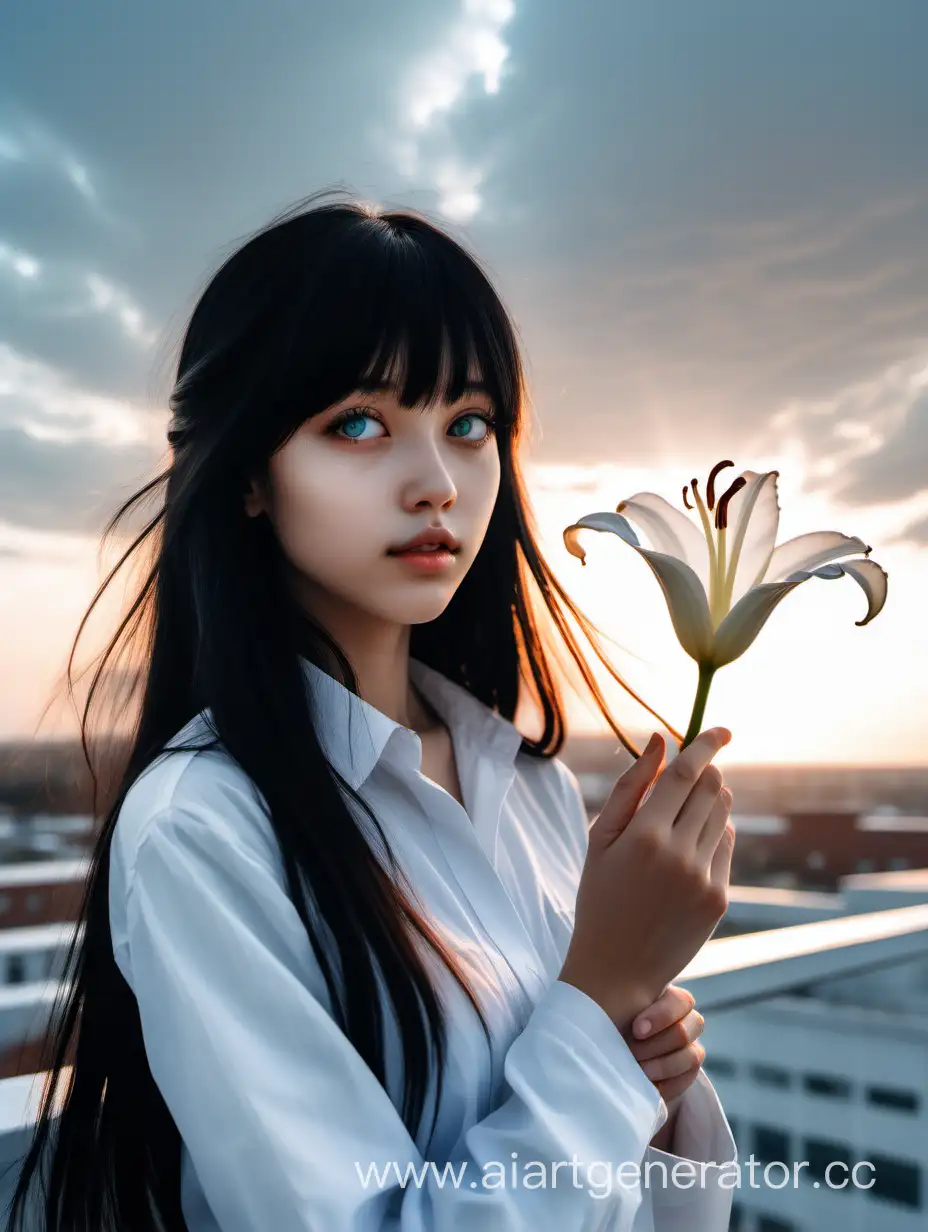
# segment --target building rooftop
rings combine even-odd
[[[74,928],[74,923],[48,923],[44,924],[0,929],[0,955],[18,954],[36,950],[44,950],[54,946],[64,946],[70,943]]]
[[[928,868],[909,869],[853,874],[842,877],[842,888],[852,889],[910,891],[918,891],[928,893]]]
[[[83,880],[89,872],[89,859],[51,859],[0,864],[0,889],[25,885],[41,885],[53,883],[63,883]]]

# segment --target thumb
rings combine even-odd
[[[615,840],[625,829],[635,814],[644,796],[653,783],[664,759],[665,745],[663,737],[655,731],[645,749],[632,764],[617,780],[599,815],[590,828],[589,841],[604,847]]]

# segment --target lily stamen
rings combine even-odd
[[[729,460],[724,460],[717,463],[710,472],[707,483],[707,504],[710,511],[714,509],[715,499],[714,485],[717,474],[723,469],[734,465],[733,461]]]
[[[746,504],[742,511],[736,536],[732,546],[730,562],[723,597],[723,605],[726,612],[730,609],[735,576],[737,572],[747,529],[753,512],[755,502],[762,490],[762,486],[756,486],[750,496],[746,495],[745,500]],[[775,544],[771,540],[766,556],[760,563],[754,576],[749,580],[749,590],[762,581],[770,563]],[[780,471],[774,470],[769,474],[775,482],[779,477]]]
[[[720,499],[715,514],[715,523],[718,533],[718,552],[717,581],[714,601],[710,601],[710,609],[714,627],[718,626],[727,613],[726,595],[731,572],[728,567],[727,548],[728,506],[733,497],[747,482],[742,476],[733,482]]]
[[[715,525],[721,531],[727,529],[728,521],[728,506],[734,495],[746,485],[746,479],[741,476],[733,482],[720,499],[715,518]]]
[[[717,558],[715,542],[710,522],[706,508],[698,489],[698,478],[692,478],[690,485],[703,527],[707,543],[709,555],[709,570],[710,590],[709,599],[710,609],[714,608],[715,597],[717,588]]]

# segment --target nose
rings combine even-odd
[[[428,448],[419,452],[414,466],[415,476],[406,480],[403,493],[403,506],[411,511],[426,506],[441,508],[451,507],[456,499],[457,491],[449,469],[438,448]]]

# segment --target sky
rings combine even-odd
[[[704,722],[732,728],[729,761],[923,764],[928,758],[928,243],[928,76],[922,71],[928,12],[921,0],[817,0],[815,5],[709,0],[560,0],[342,0],[336,5],[280,0],[167,0],[151,5],[33,3],[0,8],[0,740],[67,731],[68,713],[38,723],[101,574],[100,534],[108,515],[163,462],[172,351],[208,275],[238,242],[291,202],[323,187],[341,186],[374,203],[423,209],[478,253],[519,326],[534,405],[527,474],[545,551],[560,580],[606,635],[616,669],[676,727],[687,727],[697,670],[677,644],[658,586],[643,560],[615,537],[587,532],[588,568],[566,553],[560,533],[569,522],[646,489],[679,503],[682,486],[724,457],[740,469],[780,469],[781,537],[827,528],[862,537],[889,575],[889,600],[878,619],[861,629],[865,598],[851,580],[807,582],[781,603],[751,650],[716,676]],[[657,725],[616,687],[606,693],[621,721],[646,732]],[[590,704],[570,696],[571,731],[604,730]]]

